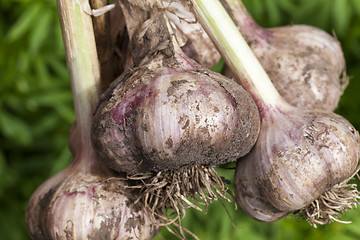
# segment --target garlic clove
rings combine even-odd
[[[259,189],[258,182],[253,180],[253,174],[255,174],[255,165],[250,163],[236,168],[236,172],[234,180],[236,197],[237,202],[241,208],[246,214],[259,221],[266,222],[274,222],[279,220],[289,214],[288,212],[284,212],[277,209],[269,203],[264,195]]]

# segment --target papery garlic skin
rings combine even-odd
[[[136,205],[133,205],[132,200],[125,195],[125,183],[113,175],[102,171],[100,166],[96,166],[90,171],[83,171],[85,167],[80,165],[76,166],[70,165],[68,168],[57,174],[42,184],[34,193],[29,202],[26,213],[26,224],[31,238],[35,240],[55,240],[70,239],[74,240],[93,239],[116,239],[120,240],[131,239],[151,239],[159,232],[159,227],[150,218],[148,210],[143,209]]]
[[[119,172],[131,174],[157,173],[162,170],[175,170],[183,167],[196,165],[213,167],[218,164],[235,161],[239,157],[245,155],[255,143],[259,131],[260,121],[258,110],[252,98],[240,85],[225,77],[204,68],[199,64],[184,54],[177,41],[162,1],[144,1],[136,2],[128,0],[120,2],[125,17],[130,40],[129,49],[132,54],[127,59],[128,68],[112,85],[101,99],[95,112],[91,132],[92,145],[99,159],[107,163],[109,167]]]
[[[209,68],[214,67],[219,61],[221,57],[209,37],[201,26],[197,21],[190,9],[189,6],[184,5],[181,1],[177,0],[162,0],[166,11],[166,14],[170,21],[177,39],[181,48],[186,55],[199,63],[204,67]]]
[[[284,99],[289,103],[294,106],[306,109],[315,109],[333,111],[337,106],[340,98],[347,84],[348,79],[345,72],[345,59],[339,42],[335,37],[320,29],[315,27],[304,25],[291,25],[266,29],[259,26],[248,12],[243,4],[240,0],[222,0],[223,5],[237,26],[238,29],[244,37],[248,44],[266,72],[277,90]],[[229,69],[225,67],[224,74],[229,77],[233,75]]]
[[[240,0],[221,0],[222,4],[231,16],[237,26],[282,97],[289,103],[294,106],[306,109],[335,110],[348,82],[348,78],[345,72],[345,60],[340,43],[335,37],[316,27],[305,25],[291,25],[266,29],[257,25]],[[206,67],[212,67],[219,61],[220,56],[202,27],[196,20],[192,12],[178,0],[173,1],[167,0],[163,2],[167,10],[167,14],[174,28],[178,40],[183,50],[186,54]],[[232,78],[233,74],[227,66],[222,73],[228,77]]]
[[[207,70],[186,55],[179,46],[171,24],[166,15],[166,10],[161,0],[137,1],[126,0],[119,2],[125,17],[130,40],[126,71],[116,80],[100,100],[94,115],[91,131],[92,144],[98,158],[112,169],[125,174],[129,183],[142,194],[135,200],[150,210],[153,217],[163,220],[165,226],[172,225],[178,229],[179,236],[185,238],[181,222],[187,208],[201,209],[197,205],[207,205],[220,197],[230,201],[226,196],[227,188],[214,168],[216,164],[234,161],[248,152],[256,141],[260,125],[259,112],[252,98],[241,86],[217,73]],[[166,215],[170,210],[171,216]]]
[[[359,134],[349,122],[340,116],[333,113],[303,111],[296,111],[296,109],[284,110],[276,107],[264,110],[260,134],[255,146],[248,155],[238,161],[235,176],[235,187],[236,199],[242,209],[250,216],[259,221],[270,222],[276,221],[290,213],[304,208],[334,186],[349,178],[356,171],[360,154],[360,145]]]
[[[108,92],[95,114],[92,130],[92,142],[100,159],[105,159],[110,167],[120,172],[135,173],[155,172],[166,169],[175,169],[188,165],[198,164],[207,166],[233,161],[249,152],[256,140],[260,126],[258,111],[255,104],[249,95],[236,83],[216,73],[203,69],[195,62],[176,54],[177,62],[173,65],[159,67],[154,63],[163,61],[162,57],[154,59],[152,65],[139,68],[122,76],[123,78],[131,76],[125,80],[118,78],[118,84]]]
[[[283,98],[289,103],[294,106],[307,109],[335,110],[346,85],[346,75],[341,78],[345,68],[345,62],[340,43],[334,38],[325,32],[315,27],[303,25],[291,25],[269,29],[264,29],[264,39],[257,38],[256,40],[248,40],[249,45],[272,81],[275,87]]]

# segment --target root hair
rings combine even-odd
[[[229,202],[233,202],[225,196],[229,191],[222,179],[213,167],[198,165],[186,166],[176,170],[169,170],[161,171],[156,174],[144,174],[128,175],[127,178],[130,183],[127,187],[133,189],[137,197],[133,204],[140,204],[150,210],[152,220],[160,226],[165,226],[168,230],[181,239],[186,239],[185,232],[191,235],[193,238],[198,239],[195,235],[188,230],[181,226],[181,222],[186,214],[186,209],[191,208],[201,211],[204,210],[199,206],[205,206],[205,213],[207,213],[209,204],[214,200],[218,200],[219,197]],[[170,228],[172,227],[176,228],[176,230]]]
[[[359,203],[360,195],[356,185],[348,182],[356,176],[360,179],[358,173],[359,167],[356,172],[352,176],[340,183],[335,185],[329,190],[323,193],[321,196],[299,212],[301,218],[305,218],[309,224],[315,228],[319,225],[327,224],[335,221],[342,223],[352,223],[349,221],[344,221],[340,220],[340,214],[342,214],[347,210],[351,209],[355,209]]]

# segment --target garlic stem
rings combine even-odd
[[[97,103],[100,90],[100,73],[93,28],[91,16],[88,15],[83,9],[87,0],[75,0],[71,1],[65,0],[57,0],[63,37],[67,59],[67,64],[70,76],[73,94],[78,136],[82,149],[88,151],[92,151],[90,136],[92,119],[92,115]],[[86,158],[74,158],[77,159],[88,159]]]
[[[218,50],[221,54],[226,62],[234,73],[245,89],[249,91],[260,108],[268,106],[272,106],[287,105],[274,87],[268,76],[237,28],[228,14],[218,0],[191,0],[195,14],[207,33],[213,41]]]

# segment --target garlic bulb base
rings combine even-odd
[[[299,214],[302,218],[305,218],[308,223],[315,228],[317,228],[317,225],[323,225],[334,222],[347,223],[352,223],[349,221],[343,221],[339,219],[340,217],[339,215],[344,213],[346,210],[355,209],[359,203],[360,195],[356,184],[350,184],[348,181],[352,179],[355,176],[351,176],[350,178],[334,186],[329,190],[325,192],[317,199],[309,205],[302,210]],[[359,178],[357,172],[356,174]]]

